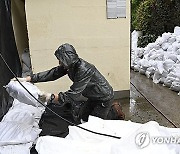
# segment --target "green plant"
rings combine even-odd
[[[131,0],[131,29],[132,31],[136,29],[135,28],[137,24],[136,20],[136,16],[137,10],[140,4],[143,0]]]
[[[135,20],[136,20],[135,22],[137,23],[135,29],[136,27],[136,30],[142,31],[145,35],[148,31],[149,32],[150,29],[149,24],[151,23],[152,17],[152,11],[151,13],[152,7],[154,0],[146,0],[142,2],[139,7],[137,11],[136,17],[137,16]]]
[[[180,1],[178,0],[144,0],[140,5],[137,11],[137,15],[136,20],[135,18],[137,24],[135,28],[137,30],[143,31],[143,34],[153,34],[157,36],[160,36],[162,33],[167,32],[173,32],[174,27],[180,25]]]
[[[173,32],[175,26],[180,26],[180,1],[178,0],[145,0],[140,4],[138,9],[136,15],[135,21],[136,25],[135,29],[143,32],[143,36],[139,38],[139,46],[146,46],[144,45],[153,41],[153,40],[159,36],[160,36],[165,32]]]
[[[171,18],[171,22],[169,23],[169,27],[171,27],[180,26],[180,1],[178,0],[172,0],[172,5],[171,3],[172,7],[171,5],[172,9],[173,11],[174,9],[173,13],[173,17]]]
[[[138,47],[142,47],[142,48],[146,47],[149,43],[154,42],[155,42],[155,41],[157,37],[158,36],[154,35],[149,34],[147,35],[141,36],[138,38],[138,42],[137,43]]]

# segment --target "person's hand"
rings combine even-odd
[[[49,93],[47,93],[42,91],[38,94],[39,96],[39,100],[44,103],[46,103],[44,102],[50,103],[51,95],[53,94]]]
[[[16,80],[16,78],[11,79],[11,81],[17,81],[17,79],[21,82],[30,82],[31,81],[31,77],[29,76],[28,76],[24,78],[19,78],[19,76]]]

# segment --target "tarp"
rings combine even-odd
[[[88,122],[80,125],[83,127],[94,131],[108,134],[121,137],[121,139],[118,139],[110,137],[103,136],[91,133],[81,129],[75,126],[69,126],[69,135],[65,138],[60,138],[56,137],[48,136],[39,137],[37,141],[36,148],[39,154],[50,154],[48,153],[58,154],[62,153],[63,154],[133,154],[157,154],[161,153],[166,154],[176,154],[180,153],[180,132],[179,128],[169,128],[161,126],[155,121],[151,121],[145,124],[135,123],[130,121],[116,120],[105,120],[95,117],[90,117]]]
[[[41,134],[39,135],[42,136],[49,135],[53,136],[64,137],[69,134],[68,126],[71,125],[67,122],[61,119],[57,116],[52,113],[52,112],[47,109],[46,109],[39,123],[39,125],[42,130]],[[74,123],[73,118],[69,109],[68,106],[61,107],[57,105],[53,104],[49,105],[50,109],[54,111],[64,118]]]
[[[0,52],[4,58],[7,62],[10,67],[14,72],[17,76],[21,76],[21,66],[18,54],[16,45],[15,40],[12,24],[11,13],[11,0],[0,0]],[[12,104],[12,100],[7,93],[3,87],[5,85],[6,85],[13,76],[7,68],[1,58],[0,59],[0,120],[7,111],[11,105]]]

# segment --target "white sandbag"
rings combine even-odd
[[[180,81],[173,81],[170,88],[171,90],[179,92],[180,90]]]
[[[131,48],[132,46],[132,50],[136,50],[137,49],[137,45],[138,37],[139,36],[137,31],[134,30],[131,34],[132,34],[131,37],[132,41],[131,39],[131,46],[132,44]]]
[[[131,65],[130,67],[133,71],[134,69],[134,65],[132,61],[131,60]]]
[[[156,54],[159,56],[155,59],[158,60],[163,61],[164,59],[164,50],[162,49],[160,49],[156,51]]]
[[[13,105],[11,109],[15,111],[17,110],[17,111],[21,112],[23,111],[28,113],[32,115],[34,115],[32,116],[36,119],[40,119],[42,114],[43,114],[43,113],[45,109],[45,107],[34,107],[34,106],[22,103],[15,99],[13,102]]]
[[[177,60],[180,61],[180,55],[177,55]]]
[[[150,62],[146,59],[142,59],[139,61],[142,68],[146,69],[151,66],[149,63]]]
[[[158,60],[160,58],[160,54],[153,54],[148,58],[151,60]]]
[[[180,42],[180,35],[177,35],[176,38],[176,40],[179,44]]]
[[[167,51],[168,52],[170,52],[171,53],[173,49],[173,46],[171,45],[169,45]]]
[[[35,127],[39,128],[38,124],[40,119],[42,115],[45,110],[45,107],[35,107],[31,105],[29,105],[22,103],[15,99],[13,102],[12,106],[3,118],[2,121],[3,122],[12,121],[20,123],[29,124],[34,126]],[[23,117],[24,114],[24,119]]]
[[[154,48],[155,50],[159,50],[161,47],[159,44],[155,43]]]
[[[159,83],[163,84],[165,81],[168,75],[168,72],[165,70],[164,70],[161,76]]]
[[[12,122],[10,121],[14,122],[21,123],[29,125],[33,125],[33,127],[39,128],[38,124],[42,114],[43,114],[44,110],[45,110],[44,107],[34,107],[31,105],[29,105],[22,103],[15,99],[12,106],[9,110],[5,115],[2,120],[2,122]]]
[[[5,122],[15,122],[28,125],[34,125],[35,121],[35,119],[32,114],[28,113],[29,112],[21,111],[21,112],[17,110],[11,110],[3,117],[2,121]]]
[[[164,70],[163,63],[162,61],[157,61],[156,65],[157,63],[157,67],[156,71],[160,74],[162,74]]]
[[[175,64],[177,60],[177,55],[173,54],[170,54],[168,57],[168,59],[170,59],[174,61]]]
[[[169,49],[170,44],[168,42],[164,42],[161,46],[164,51],[167,51],[168,47]]]
[[[172,68],[175,63],[174,61],[170,59],[166,59],[163,63],[163,68],[167,71],[168,71]]]
[[[139,73],[143,75],[145,74],[146,70],[147,69],[144,69],[140,68]]]
[[[152,67],[147,68],[147,71],[151,72],[153,74],[155,71],[155,67],[151,66]]]
[[[171,44],[175,42],[176,40],[176,35],[173,35],[172,33],[171,37],[168,38],[168,42]]]
[[[155,69],[156,65],[156,61],[152,60],[149,60],[149,65],[150,63],[151,67],[154,67]]]
[[[178,60],[177,59],[176,64],[180,64],[180,61]]]
[[[174,71],[170,71],[170,74],[169,72],[168,77],[173,77],[175,81],[176,78],[176,75]]]
[[[168,72],[164,69],[163,62],[164,61],[157,61],[156,64],[156,68],[153,78],[153,82],[157,84],[158,83],[163,83],[165,79],[168,74]]]
[[[155,54],[156,54],[156,50],[154,49],[150,50],[149,52],[145,53],[144,57],[146,57],[144,58],[150,60],[150,57]]]
[[[174,34],[176,35],[180,35],[180,27],[178,26],[177,25],[174,29]]]
[[[135,65],[134,67],[134,71],[137,72],[139,72],[140,68],[140,66],[139,65]]]
[[[162,36],[163,40],[169,41],[168,40],[172,35],[172,34],[168,32],[169,33],[163,33]]]
[[[151,50],[147,50],[146,47],[143,55],[144,56],[142,57],[147,57]],[[146,59],[147,58],[145,58],[145,59]]]
[[[161,47],[160,49],[155,51],[158,53],[164,55],[165,52],[164,51]]]
[[[161,73],[160,75],[160,73],[156,71],[153,76],[153,82],[157,84],[160,82],[162,75]]]
[[[166,39],[162,37],[158,37],[155,42],[157,44],[160,46],[165,42],[168,41]]]
[[[131,58],[131,68],[134,69],[135,64],[136,66],[134,58]]]
[[[31,148],[33,143],[31,141],[30,143],[22,144],[14,145],[0,146],[0,154],[30,154],[30,148]]]
[[[168,87],[171,87],[172,82],[176,79],[174,78],[176,77],[168,76],[167,77],[164,81],[164,85]]]
[[[144,49],[142,48],[138,48],[133,52],[135,52],[135,56],[141,58],[142,57],[144,53]]]
[[[177,64],[173,65],[173,66],[170,70],[169,76],[172,76],[176,78],[180,79],[180,64]]]
[[[43,106],[37,102],[21,85],[16,81],[11,81],[8,83],[9,84],[5,86],[7,91],[9,94],[9,95],[23,103],[35,106]],[[30,92],[34,97],[38,99],[38,97],[39,89],[35,86],[28,82],[21,82]]]
[[[179,78],[180,80],[180,70],[176,71],[174,74],[178,80]]]
[[[23,143],[34,142],[35,140],[38,136],[41,131],[40,129],[36,128],[35,128],[31,125],[22,124],[14,122],[0,122],[0,146],[10,145],[19,144]]]
[[[156,43],[149,43],[145,48],[145,52],[150,52],[150,50],[152,50],[154,48],[155,44]]]
[[[177,60],[177,55],[175,53],[171,52],[168,52],[164,54],[164,58],[165,60],[168,59],[172,59],[170,60],[174,61],[175,64],[176,62],[178,59]]]
[[[167,78],[162,76],[160,79],[159,83],[164,84],[164,83],[166,79]]]
[[[151,67],[147,68],[147,69],[145,73],[145,74],[149,79],[155,72],[155,68],[154,67]]]
[[[178,49],[175,53],[178,55],[180,55],[180,49]]]
[[[138,65],[139,60],[141,60],[141,58],[137,58],[133,60],[133,66],[134,66]],[[137,66],[139,67],[141,66]]]
[[[164,54],[162,49],[158,50],[152,49],[154,50],[151,50],[148,56],[149,57],[148,60],[157,60],[162,61],[164,58]]]
[[[176,43],[175,41],[172,45],[172,52],[176,52],[180,47],[180,43],[176,41]]]
[[[162,77],[168,78],[167,77],[169,73],[168,71],[164,70],[162,74]]]

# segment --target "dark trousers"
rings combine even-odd
[[[119,120],[124,118],[120,117],[119,116],[115,108],[114,107],[113,102],[113,98],[112,100],[104,102],[102,101],[96,101],[88,100],[85,102],[84,103],[81,109],[81,117],[84,121],[88,121],[89,114],[90,115],[95,116],[103,119],[110,120],[117,120],[115,119]]]

